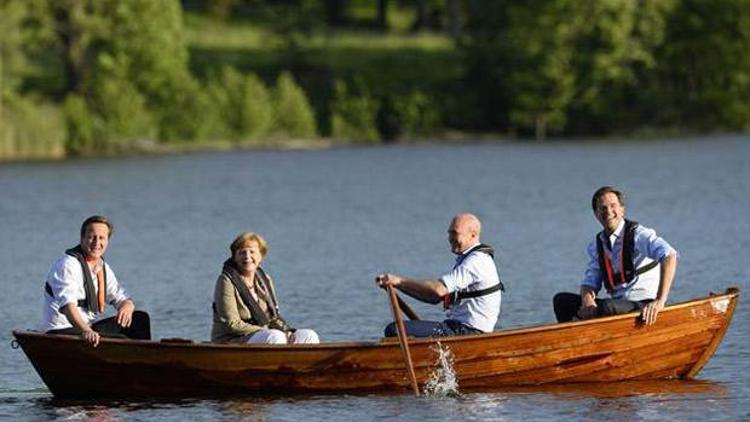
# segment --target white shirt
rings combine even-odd
[[[483,252],[474,251],[463,259],[463,254],[456,259],[458,263],[450,273],[444,275],[440,278],[450,293],[460,290],[475,291],[495,286],[500,282],[495,263],[492,257]],[[500,313],[501,301],[501,290],[490,294],[474,298],[464,299],[450,307],[447,312],[447,318],[456,320],[464,324],[484,332],[492,332],[497,322]],[[479,244],[471,246],[467,251]]]
[[[654,261],[662,262],[664,258],[678,253],[670,244],[656,234],[655,230],[639,224],[636,228],[634,234],[634,247],[633,260],[635,269],[645,266]],[[658,293],[660,278],[660,264],[643,274],[635,276],[630,283],[616,285],[615,289],[611,294],[612,298],[636,301],[655,299]],[[605,272],[600,267],[595,236],[586,249],[589,256],[589,262],[581,285],[592,288],[597,292],[604,286]],[[604,251],[610,258],[613,269],[620,268],[620,251],[622,247],[625,222],[624,218],[613,233],[607,240],[604,234],[600,233],[596,235],[601,237]],[[612,244],[611,251],[608,244]]]
[[[44,295],[43,321],[40,330],[45,331],[68,328],[73,326],[61,311],[65,306],[71,303],[77,304],[79,300],[86,299],[83,272],[80,262],[74,257],[66,255],[55,261],[48,273],[46,280],[53,293],[53,298],[45,290]],[[109,266],[105,261],[106,283],[105,303],[111,303],[116,307],[129,297],[119,285],[117,278]],[[79,313],[90,323],[97,318],[96,314],[83,307],[78,306]],[[94,281],[94,290],[98,293],[97,277],[95,273],[91,273]]]

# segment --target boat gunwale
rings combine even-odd
[[[164,338],[160,340],[138,340],[102,337],[99,344],[126,345],[136,345],[140,347],[155,348],[175,348],[237,350],[268,350],[294,352],[315,351],[334,349],[354,348],[358,349],[391,347],[399,347],[398,341],[394,338],[383,338],[373,341],[330,342],[317,344],[289,344],[285,345],[269,344],[244,344],[197,342],[191,339],[176,339]],[[409,344],[416,346],[440,342],[444,344],[469,341],[479,341],[530,333],[536,333],[577,327],[594,324],[602,324],[613,321],[631,319],[639,315],[638,311],[630,313],[586,320],[560,323],[553,322],[496,331],[489,333],[444,337],[416,338],[408,337]],[[661,312],[669,312],[688,307],[692,307],[722,299],[735,300],[741,291],[736,287],[728,287],[724,293],[717,294],[711,293],[705,297],[685,301],[666,306]],[[32,330],[12,330],[14,336],[20,343],[20,338],[31,337],[54,338],[65,341],[83,341],[80,336],[63,334],[50,334]],[[726,312],[733,312],[736,305]]]

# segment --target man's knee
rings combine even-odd
[[[149,340],[151,339],[150,324],[150,318],[148,313],[144,311],[137,310],[132,313],[132,330],[131,337],[136,339]]]
[[[294,343],[315,344],[320,342],[318,334],[314,330],[310,329],[299,329],[294,332]]]
[[[609,316],[622,314],[640,310],[641,308],[640,303],[621,299],[604,299],[599,302],[599,316]]]
[[[287,335],[285,332],[275,329],[271,329],[267,334],[267,338],[266,342],[270,344],[287,344]]]
[[[566,292],[562,292],[556,294],[553,298],[553,306],[555,315],[558,322],[566,322],[571,321],[576,314],[580,305],[580,296],[576,294]]]
[[[253,335],[248,339],[248,343],[280,344],[287,344],[287,336],[285,332],[279,330],[273,329],[266,329],[258,332]]]

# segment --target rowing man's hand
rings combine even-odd
[[[375,284],[382,288],[386,288],[387,286],[391,286],[396,287],[402,283],[403,278],[399,276],[392,274],[386,273],[382,273],[375,277]]]

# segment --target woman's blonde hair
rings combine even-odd
[[[252,232],[244,232],[237,237],[230,245],[230,250],[233,257],[235,253],[238,250],[248,246],[252,242],[256,242],[258,245],[261,253],[264,258],[267,252],[267,243],[264,238],[260,235],[256,233]]]

